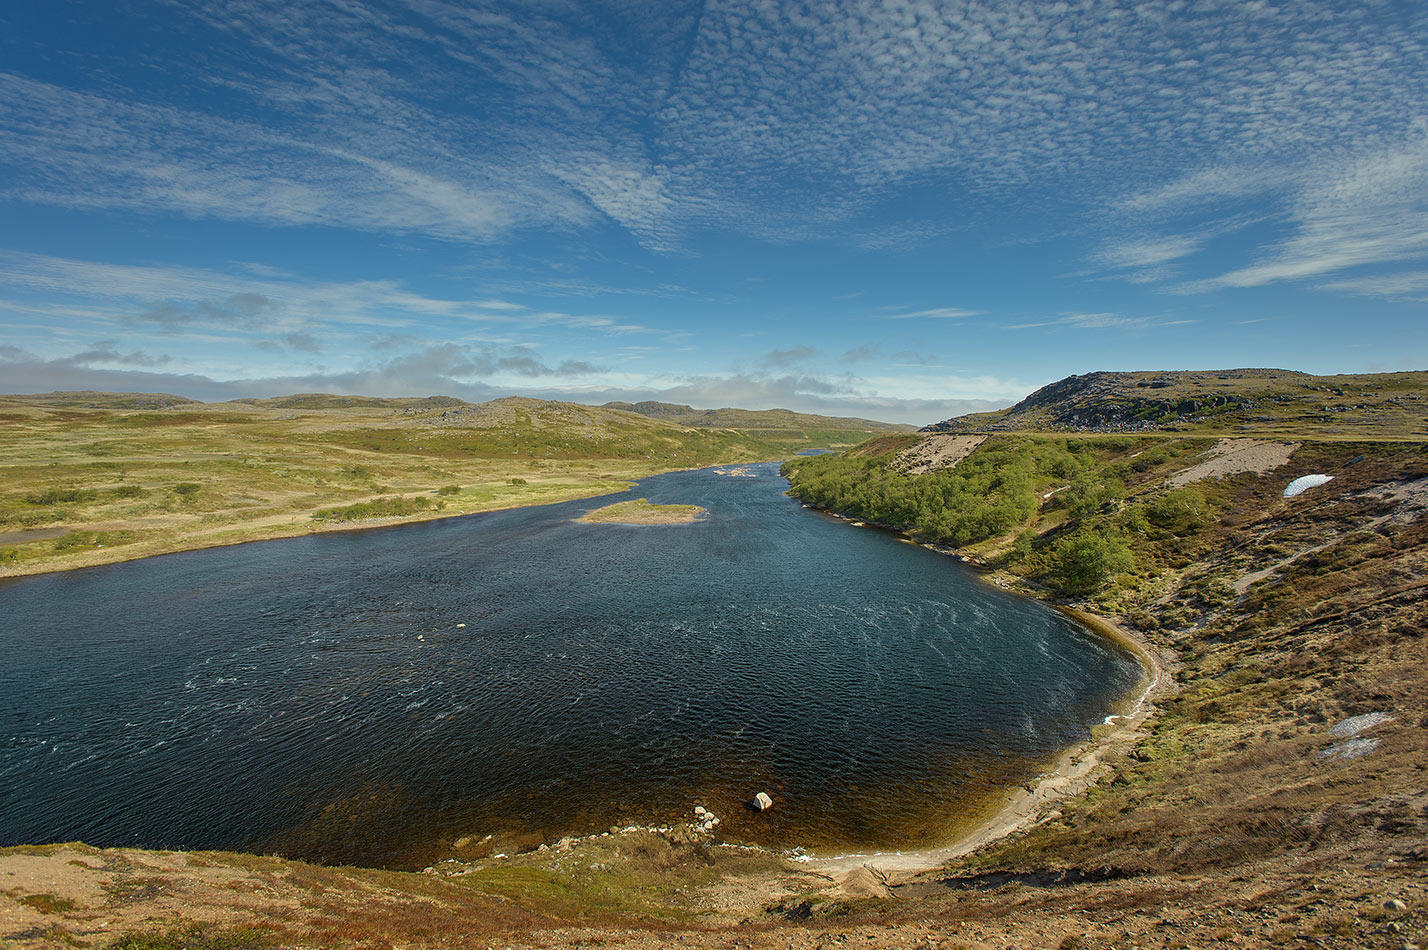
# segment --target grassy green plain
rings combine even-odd
[[[738,429],[690,427],[625,411],[516,397],[473,406],[453,399],[380,399],[311,395],[206,405],[165,395],[65,393],[0,397],[0,577],[64,569],[209,546],[555,502],[621,491],[648,474],[676,469],[784,458],[803,448],[846,445],[888,427],[873,422],[864,430],[848,430],[848,420],[801,416],[804,427],[791,430],[782,414]]]

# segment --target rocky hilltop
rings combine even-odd
[[[1253,432],[1290,435],[1411,437],[1428,435],[1428,372],[1316,376],[1289,370],[1248,368],[1210,371],[1097,372],[1071,376],[1043,387],[1008,409],[957,417],[923,428],[925,432],[972,433],[1029,431],[1118,433],[1123,432]]]

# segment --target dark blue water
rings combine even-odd
[[[727,837],[830,851],[938,843],[1007,785],[1028,780],[1051,753],[1081,738],[1140,677],[1133,661],[1043,605],[986,587],[950,558],[802,509],[771,464],[750,479],[705,470],[652,477],[626,495],[383,529],[250,544],[12,581],[0,586],[0,844],[80,839],[96,845],[263,850],[323,861],[412,866],[461,848],[509,847],[618,824],[675,819],[700,802],[722,816]],[[570,520],[591,508],[632,496],[707,507],[707,520],[680,526],[587,525]],[[779,805],[758,816],[738,804],[765,789]]]

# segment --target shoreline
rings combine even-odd
[[[840,855],[823,858],[813,857],[800,861],[802,867],[837,880],[866,867],[892,884],[939,866],[1043,821],[1054,804],[1082,793],[1104,779],[1102,766],[1111,752],[1127,748],[1139,740],[1140,730],[1156,711],[1154,699],[1167,693],[1172,680],[1153,646],[1104,617],[1073,608],[1050,605],[1129,652],[1141,665],[1145,675],[1118,712],[1111,713],[1101,725],[1093,727],[1091,738],[1056,755],[1033,783],[1009,790],[992,816],[947,844],[925,849]]]
[[[987,567],[949,548],[932,544],[885,525],[860,521],[835,512],[804,504],[804,508],[857,527],[876,527],[901,540],[955,559],[999,589],[1046,604],[1133,657],[1143,670],[1142,677],[1100,724],[1092,727],[1092,737],[1055,754],[1031,783],[1006,789],[990,816],[941,846],[903,851],[856,853],[827,856],[797,855],[789,858],[801,869],[839,881],[864,867],[889,879],[893,876],[904,879],[939,866],[1040,822],[1055,803],[1078,795],[1101,780],[1102,764],[1110,752],[1137,742],[1139,730],[1155,712],[1154,699],[1168,691],[1173,681],[1153,646],[1137,634],[1130,633],[1110,619],[1075,607],[1056,604],[1026,589],[1011,589],[987,579]],[[314,525],[314,529],[151,552],[131,557],[0,575],[0,585],[10,578],[61,572],[206,549],[333,532],[374,530],[485,513],[597,498],[629,491],[637,481],[622,488],[590,495],[456,513],[434,512],[354,524]],[[719,841],[720,846],[749,847],[772,854],[795,855],[795,851]],[[645,476],[717,467],[668,469]]]
[[[1042,822],[1056,803],[1083,793],[1104,778],[1102,765],[1110,753],[1138,742],[1140,731],[1156,710],[1154,700],[1170,691],[1174,682],[1156,647],[1141,636],[1126,630],[1112,619],[1077,607],[1054,603],[1024,588],[1013,589],[989,580],[986,566],[949,548],[929,543],[887,525],[863,521],[832,511],[804,504],[805,508],[857,527],[872,527],[889,533],[900,540],[955,559],[977,573],[983,581],[1009,593],[1037,600],[1069,618],[1131,656],[1142,668],[1143,676],[1097,727],[1093,725],[1091,738],[1057,753],[1033,783],[1009,789],[991,816],[943,846],[903,851],[859,853],[799,859],[800,866],[838,882],[864,868],[891,884],[898,883]]]
[[[619,502],[591,510],[573,519],[574,523],[617,525],[645,527],[650,526],[667,526],[693,524],[706,519],[709,511],[699,506],[684,504],[654,504],[643,498],[631,501]]]
[[[776,847],[725,840],[710,841],[710,846],[760,852],[786,859],[801,871],[829,879],[834,889],[859,872],[870,872],[887,887],[905,883],[921,874],[1037,824],[1051,815],[1054,804],[1085,792],[1105,778],[1104,762],[1111,752],[1130,748],[1140,740],[1140,731],[1156,711],[1154,700],[1173,689],[1173,679],[1156,648],[1139,635],[1129,632],[1107,617],[1065,605],[1047,604],[1132,656],[1144,671],[1140,681],[1120,699],[1101,723],[1091,727],[1092,737],[1054,754],[1031,783],[1007,788],[987,818],[962,832],[948,844],[902,851],[864,852],[820,856],[803,853],[800,847]],[[614,838],[639,831],[668,835],[675,827],[656,823],[646,826],[637,822],[626,827],[569,836],[561,840],[578,843]],[[490,857],[468,862],[449,857],[424,871],[438,874],[443,863],[455,867],[454,873],[469,873],[469,866],[491,861]],[[523,853],[494,856],[498,859],[524,857]],[[674,824],[693,829],[685,820]],[[556,847],[548,842],[540,851]]]
[[[184,553],[317,535],[381,529],[525,508],[596,498],[629,490],[637,481],[627,487],[592,495],[578,495],[568,498],[520,504],[504,505],[472,511],[448,512],[432,510],[405,516],[328,524],[318,521],[311,521],[312,528],[302,521],[288,522],[260,532],[258,536],[171,547],[163,546],[158,549],[132,555],[59,565],[38,565],[33,569],[0,569],[0,583],[10,580],[119,564]],[[232,526],[236,531],[244,528],[241,522]],[[304,529],[286,531],[281,528]],[[83,527],[73,530],[91,530]]]
[[[10,567],[0,567],[0,584],[10,580],[112,565],[183,553],[322,534],[381,529],[511,510],[600,498],[631,490],[647,477],[729,466],[735,463],[714,463],[706,466],[659,469],[629,480],[621,479],[622,487],[610,489],[606,486],[598,486],[603,490],[589,494],[573,494],[568,497],[455,512],[428,510],[408,515],[357,522],[342,522],[331,524],[315,521],[285,522],[259,531],[258,536],[170,546],[165,545],[130,555],[97,558],[73,563]],[[736,463],[743,466],[785,461],[781,459]],[[243,530],[245,522],[234,522],[227,530]],[[97,530],[89,527],[77,527],[66,530],[74,531]],[[117,547],[108,550],[119,552]]]

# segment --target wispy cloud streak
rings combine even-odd
[[[129,82],[82,72],[70,84],[19,75],[0,77],[0,156],[8,198],[73,207],[157,210],[197,217],[415,233],[459,241],[492,241],[531,228],[587,228],[608,220],[655,248],[674,249],[691,227],[729,227],[770,237],[808,236],[862,214],[905,182],[934,180],[968,212],[1020,190],[1057,187],[1103,195],[1110,181],[1136,192],[1128,206],[1144,211],[1177,203],[1177,186],[1234,199],[1262,189],[1274,168],[1299,156],[1342,156],[1346,141],[1391,150],[1428,100],[1428,16],[1419,7],[1386,17],[1375,6],[1312,2],[1141,4],[1123,0],[976,0],[950,5],[871,0],[819,5],[777,5],[755,0],[626,4],[594,11],[482,1],[398,0],[295,5],[264,0],[200,0],[169,6],[166,25],[180,39],[215,51],[192,59],[138,50]],[[894,247],[899,237],[883,228],[867,240]],[[173,96],[184,83],[206,95]],[[153,86],[159,68],[175,85]]]

